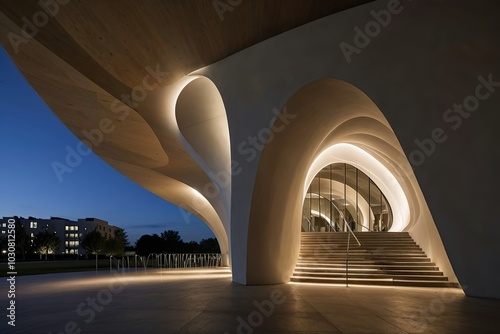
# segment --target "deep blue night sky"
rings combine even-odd
[[[65,173],[61,183],[51,165],[55,160],[64,163],[66,156],[66,146],[75,147],[79,141],[45,104],[27,82],[12,62],[4,50],[0,46],[0,152],[2,159],[0,166],[0,216],[33,216],[38,218],[61,217],[75,220],[79,218],[94,217],[106,220],[111,224],[124,228],[132,245],[137,238],[144,234],[160,233],[166,229],[178,230],[184,241],[199,241],[204,238],[215,237],[209,228],[196,217],[182,213],[180,208],[167,202],[144,189],[116,171],[93,153],[84,157],[81,163],[70,173]]]

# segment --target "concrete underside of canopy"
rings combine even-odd
[[[138,57],[134,57],[121,47],[125,23],[103,4],[86,10],[84,3],[69,3],[38,35],[16,51],[8,38],[9,33],[20,29],[21,19],[0,12],[0,41],[35,90],[66,125],[114,168],[157,195],[185,208],[205,221],[215,233],[223,253],[230,254],[234,281],[245,284],[283,283],[287,281],[297,258],[300,236],[298,213],[302,205],[306,174],[315,158],[325,149],[337,143],[350,143],[366,151],[392,172],[408,199],[410,214],[407,230],[447,275],[458,280],[468,295],[500,298],[500,262],[496,240],[500,230],[492,209],[496,207],[498,174],[491,168],[499,163],[499,155],[494,142],[500,117],[495,108],[499,105],[500,47],[497,41],[499,3],[479,4],[461,0],[451,5],[443,3],[401,2],[378,31],[360,38],[358,31],[377,26],[382,10],[388,10],[388,2],[378,1],[338,13],[289,31],[259,43],[185,77],[192,70],[174,71],[160,66],[181,61],[168,59],[168,47],[155,29],[148,35],[134,24],[126,29],[141,31],[134,46]],[[470,113],[447,113],[449,109],[480,92],[481,99]],[[192,102],[202,114],[206,103],[217,105],[212,118],[200,117],[201,125],[190,123]],[[211,45],[208,37],[200,50],[183,45],[186,54],[197,54]],[[198,137],[194,127],[219,144],[212,147]],[[284,127],[265,143],[266,129],[280,129]],[[189,88],[199,85],[209,93],[198,95]],[[221,175],[231,173],[230,185],[221,183]],[[227,128],[212,120],[222,120],[227,114]],[[131,104],[122,95],[133,95],[137,95]],[[155,14],[132,6],[131,11]],[[99,40],[100,29],[107,29],[103,40]],[[99,17],[93,22],[82,14]]]
[[[131,88],[114,82],[123,93],[101,87],[77,69],[61,59],[57,54],[57,50],[50,50],[36,40],[31,40],[16,52],[8,39],[9,33],[20,29],[2,13],[0,13],[0,41],[34,89],[72,132],[105,161],[123,174],[153,193],[166,200],[176,204],[195,215],[207,224],[215,234],[225,259],[225,264],[229,266],[229,226],[227,209],[228,205],[216,190],[214,196],[204,197],[199,194],[209,186],[214,187],[210,177],[189,151],[187,143],[176,120],[177,100],[182,91],[194,80],[199,81],[197,77],[186,77],[170,85],[164,85],[164,81],[170,80],[169,75],[157,65],[146,65],[146,73],[141,80],[141,85]],[[208,79],[200,81],[202,86],[207,86],[211,94],[198,95],[198,104],[203,105],[208,101],[213,102],[213,93],[220,99],[217,90]],[[221,102],[215,106],[223,109],[218,111],[226,114]],[[229,140],[226,127],[226,147]]]

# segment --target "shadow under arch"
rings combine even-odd
[[[323,79],[309,83],[297,91],[287,102],[281,112],[294,116],[293,120],[267,142],[261,156],[255,182],[251,205],[247,247],[247,284],[275,284],[288,282],[297,260],[300,246],[300,229],[303,200],[308,185],[307,180],[315,175],[311,169],[321,154],[336,145],[350,145],[370,156],[386,169],[392,175],[394,182],[385,187],[398,186],[408,202],[407,220],[399,229],[411,231],[415,224],[432,224],[431,233],[437,233],[433,221],[423,221],[418,213],[424,208],[428,209],[411,167],[397,138],[383,114],[373,102],[362,91],[348,83],[333,79]],[[438,234],[438,247],[441,262],[445,263],[452,270]],[[453,273],[444,273],[451,277],[455,277]],[[427,220],[432,216],[424,215]]]

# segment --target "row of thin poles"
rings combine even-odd
[[[169,253],[165,254],[161,253],[152,253],[146,257],[137,255],[131,256],[125,256],[118,258],[111,256],[110,259],[110,270],[113,270],[114,266],[118,270],[131,269],[131,261],[137,270],[138,265],[144,267],[145,271],[148,267],[157,268],[179,268],[212,267],[217,267],[221,266],[221,254],[217,253],[191,253],[173,254]]]

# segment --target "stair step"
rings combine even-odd
[[[417,253],[411,252],[387,252],[360,251],[352,251],[354,252],[349,251],[349,257],[367,257],[369,256],[394,258],[407,257],[427,257],[424,252]],[[323,251],[321,252],[309,252],[305,253],[301,252],[299,253],[299,257],[308,258],[314,257],[318,258],[325,257],[344,257],[348,254],[345,251],[341,252],[327,252]]]
[[[455,288],[459,287],[458,283],[454,283],[446,281],[434,281],[416,280],[418,281],[410,280],[388,279],[350,279],[349,277],[348,284],[351,285],[372,285],[395,286],[429,287],[451,287]],[[331,284],[335,284],[346,285],[346,278],[322,278],[300,277],[292,277],[290,282],[312,283]]]
[[[340,241],[347,242],[348,240],[352,242],[352,241],[356,242],[354,237],[349,238],[346,236],[339,236],[324,234],[325,235],[309,236],[302,236],[301,240],[309,241],[320,240],[335,240]],[[414,242],[413,238],[409,236],[401,237],[387,237],[357,236],[356,239],[361,240],[382,241],[382,240],[399,242],[397,241],[405,241]]]
[[[407,266],[388,264],[390,265],[378,265],[354,264],[349,264],[349,269],[368,269],[391,270],[401,270],[412,271],[414,270],[439,271],[438,267],[431,265],[418,265],[420,266],[412,265],[405,265]],[[310,263],[304,264],[299,262],[296,267],[298,269],[306,269],[315,268],[319,270],[332,270],[344,268],[345,270],[345,261],[344,263],[334,264]]]
[[[418,244],[411,239],[407,240],[377,240],[359,239],[362,246],[367,245],[385,245],[383,244],[390,245],[407,245],[414,246]],[[347,245],[347,240],[337,240],[325,238],[324,239],[308,240],[302,240],[301,243],[303,245],[313,245],[316,243],[324,243],[336,245]],[[349,244],[354,247],[359,247],[358,243],[354,240],[350,240]]]
[[[374,256],[397,257],[403,257],[407,256],[412,257],[427,257],[424,252],[396,252],[392,251],[390,252],[363,250],[357,250],[355,251],[349,251],[349,257],[354,256],[352,257],[359,256]],[[332,251],[324,251],[320,252],[302,252],[299,254],[303,257],[306,256],[310,257],[311,256],[318,257],[325,256],[323,257],[340,256],[346,256],[346,252]]]
[[[401,261],[395,261],[394,259],[388,260],[366,260],[362,261],[349,259],[349,266],[354,265],[360,265],[364,264],[371,265],[414,265],[425,266],[436,265],[432,262],[429,263],[430,259],[425,259],[429,261],[406,261],[406,259],[402,259]],[[318,261],[299,259],[298,264],[304,264],[317,265],[321,264],[330,265],[345,265],[347,259],[326,260]]]
[[[414,249],[417,250],[421,250],[423,249],[416,245],[387,245],[389,244],[371,245],[363,244],[361,248],[357,245],[350,245],[348,249],[406,249],[410,250]],[[343,250],[347,249],[347,245],[342,245],[322,243],[316,243],[312,245],[306,245],[302,244],[302,246],[305,250],[328,249],[332,249],[336,250],[338,249]]]
[[[367,268],[349,268],[349,274],[368,274],[372,273],[390,275],[398,276],[399,275],[415,275],[438,276],[443,276],[443,273],[438,270],[431,271],[415,270],[399,270],[389,269]],[[299,274],[301,275],[306,273],[317,274],[345,274],[346,271],[345,268],[327,268],[329,269],[321,268],[296,268],[294,274]]]
[[[349,248],[355,249],[378,248],[385,248],[408,249],[406,248],[413,249],[422,249],[417,244],[413,244],[405,243],[402,244],[396,243],[381,242],[377,243],[370,243],[363,241],[360,246],[357,244],[350,244]],[[304,243],[300,244],[306,249],[326,248],[341,249],[347,249],[347,243],[337,243],[329,241],[316,241],[318,242]]]
[[[361,256],[359,255],[349,255],[349,261],[361,261],[365,260],[370,261],[380,260],[378,261],[390,260],[388,261],[395,260],[403,260],[407,262],[426,262],[431,260],[425,256],[400,256],[366,255]],[[313,260],[317,262],[325,260],[345,260],[346,256],[345,254],[340,254],[338,255],[331,255],[315,256],[299,255],[299,260],[308,260],[313,261]]]
[[[301,236],[301,240],[309,241],[320,240],[333,240],[347,242],[348,240],[356,242],[354,237],[349,238],[346,236],[337,236],[334,234],[322,234],[324,235],[308,236]],[[387,237],[357,236],[357,239],[360,240],[383,241],[382,240],[399,242],[397,241],[405,241],[414,242],[413,238],[409,236],[401,237]]]
[[[434,275],[415,274],[409,275],[399,275],[379,273],[375,272],[371,273],[354,273],[349,270],[349,279],[383,279],[387,278],[392,279],[409,280],[448,281],[448,278],[444,276]],[[303,272],[305,273],[298,272],[294,272],[292,277],[299,277],[322,278],[346,278],[345,270],[343,273],[321,273]]]

